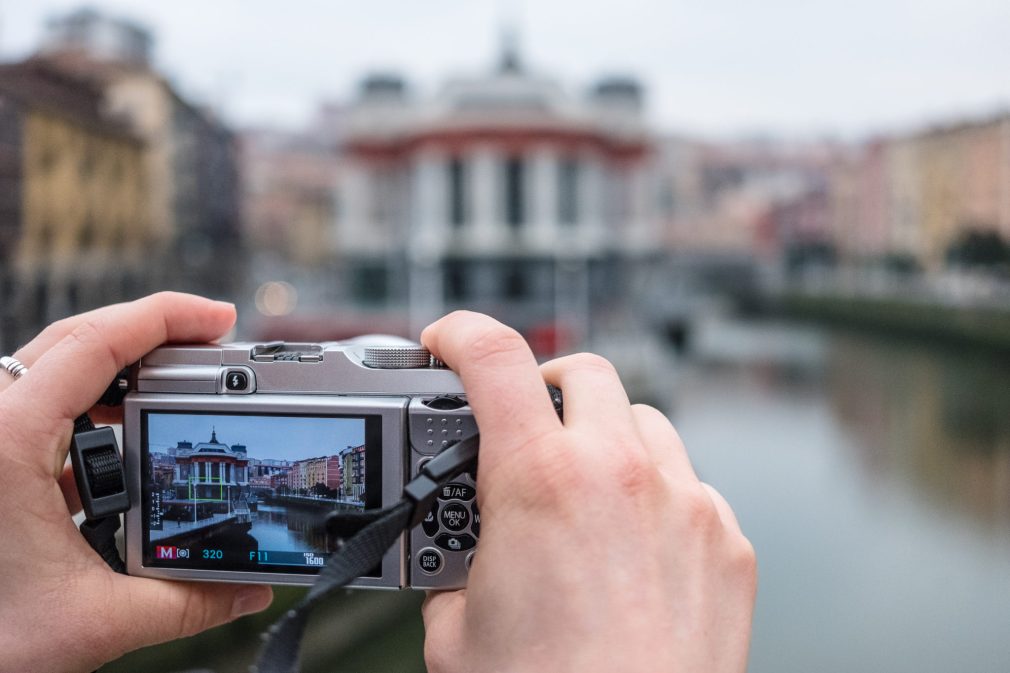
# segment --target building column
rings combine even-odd
[[[579,239],[587,243],[591,242],[586,251],[591,250],[601,238],[605,227],[607,202],[606,193],[607,189],[604,168],[597,156],[593,155],[582,156],[582,169],[578,177],[578,209],[579,217],[577,228],[580,232]]]
[[[441,315],[443,311],[443,299],[441,263],[450,234],[448,224],[448,181],[447,158],[444,152],[434,149],[423,149],[415,156],[411,171],[412,192],[414,200],[407,254],[409,269],[409,314],[412,334],[418,334],[423,327]]]
[[[630,168],[628,179],[628,242],[632,250],[643,251],[657,249],[658,243],[655,239],[652,223],[653,207],[653,191],[649,172],[644,164],[640,163]]]
[[[526,180],[526,189],[528,196],[528,209],[530,225],[529,236],[536,250],[548,250],[554,243],[557,233],[559,206],[559,157],[555,148],[548,146],[536,147],[529,157],[529,167]]]
[[[412,167],[412,192],[414,196],[411,237],[413,247],[440,254],[443,245],[443,237],[448,231],[448,186],[447,155],[442,151],[432,148],[420,150],[414,159]]]
[[[372,198],[369,176],[366,164],[360,160],[350,160],[342,171],[338,185],[338,206],[333,225],[334,235],[330,238],[333,249],[339,254],[345,254],[363,248],[368,249],[368,245],[362,246],[362,237],[369,236],[370,205]]]
[[[503,210],[500,197],[499,172],[501,157],[492,146],[477,146],[467,157],[471,179],[467,185],[469,202],[471,206],[472,224],[472,234],[470,239],[478,249],[493,247],[494,243],[501,237],[504,226]]]

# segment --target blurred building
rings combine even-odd
[[[572,331],[578,339],[586,334],[590,312],[603,313],[626,300],[637,269],[658,250],[660,239],[653,214],[652,142],[642,118],[643,92],[637,81],[619,76],[600,80],[584,97],[569,95],[557,82],[526,69],[512,46],[507,46],[496,69],[486,74],[449,80],[433,97],[415,95],[399,76],[387,74],[365,77],[356,101],[347,110],[333,243],[346,300],[360,306],[410,308],[414,330],[452,308],[467,307],[496,315],[527,332],[540,326]]]
[[[832,190],[834,197],[833,227],[841,250],[849,259],[868,260],[895,257],[905,258],[924,269],[936,271],[943,268],[952,245],[970,232],[993,233],[1010,242],[1010,114],[992,118],[936,127],[913,133],[876,139],[847,156],[843,163],[836,164],[832,173]]]
[[[316,270],[332,261],[331,237],[336,216],[335,187],[338,180],[338,144],[321,129],[300,133],[261,129],[244,131],[240,137],[243,183],[243,216],[246,238],[258,257],[274,258],[263,260],[268,267],[288,263],[297,268]]]
[[[665,241],[673,255],[728,260],[778,259],[794,251],[830,241],[829,222],[823,211],[827,198],[824,171],[826,147],[820,144],[798,144],[769,140],[706,142],[687,138],[669,137],[661,142],[657,174],[659,185],[659,209]]]
[[[0,312],[4,313],[0,331],[8,341],[7,349],[28,338],[38,327],[58,317],[132,295],[141,286],[149,262],[148,251],[156,239],[147,205],[148,179],[143,140],[130,129],[105,114],[101,89],[36,59],[0,67],[0,288]]]
[[[208,112],[186,101],[150,64],[151,35],[141,27],[87,9],[51,20],[38,54],[27,62],[9,67],[3,94],[22,109],[47,109],[63,123],[4,124],[0,140],[5,148],[0,168],[8,176],[23,146],[12,141],[24,129],[61,154],[50,169],[55,177],[33,198],[51,210],[49,223],[41,228],[19,230],[30,237],[20,244],[5,215],[2,254],[21,250],[40,259],[67,259],[75,274],[94,279],[94,287],[108,286],[97,294],[52,270],[31,260],[23,263],[38,270],[34,279],[15,279],[20,294],[33,294],[32,321],[23,320],[24,308],[17,309],[26,330],[35,330],[44,323],[72,312],[158,289],[177,289],[227,297],[233,295],[241,276],[238,177],[233,139],[229,130]],[[29,188],[40,183],[22,181],[19,188],[7,178],[8,194],[0,205],[7,212],[29,206]],[[68,123],[107,140],[102,144],[69,141]],[[104,234],[123,227],[105,223],[114,216],[129,221],[130,235]],[[133,257],[140,256],[141,269],[130,269]],[[25,172],[36,172],[36,165],[25,164]],[[86,159],[73,158],[73,152],[84,152]],[[124,257],[123,247],[137,247]],[[77,217],[61,210],[79,210]],[[15,114],[7,105],[4,115]],[[101,214],[84,215],[97,208]],[[115,148],[110,139],[118,133]]]

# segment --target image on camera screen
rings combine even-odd
[[[144,413],[143,478],[145,565],[178,568],[289,573],[318,573],[337,543],[321,526],[326,516],[334,510],[355,511],[379,506],[378,479],[381,450],[378,417],[358,417],[148,412]]]

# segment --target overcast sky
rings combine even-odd
[[[163,452],[180,441],[189,441],[195,444],[210,441],[212,430],[216,430],[218,441],[227,445],[246,444],[248,457],[257,459],[296,460],[327,455],[337,455],[348,447],[364,445],[364,423],[362,419],[340,418],[235,416],[199,414],[164,414],[150,413],[148,417],[149,447],[152,451]]]
[[[634,73],[648,86],[649,116],[661,131],[713,135],[766,133],[796,135],[833,134],[852,135],[992,113],[1010,103],[1010,0],[728,0],[581,2],[570,0],[371,0],[364,2],[233,0],[112,0],[91,5],[142,21],[156,32],[156,62],[188,95],[220,107],[228,120],[239,125],[297,126],[307,118],[319,99],[345,100],[362,74],[373,68],[398,69],[423,91],[433,89],[446,75],[478,71],[494,62],[503,23],[516,24],[526,62],[577,90],[602,73]],[[8,58],[27,54],[37,42],[46,17],[80,5],[65,0],[0,0],[0,54]]]

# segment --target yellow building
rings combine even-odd
[[[143,274],[146,250],[151,239],[149,211],[146,203],[148,186],[142,141],[102,112],[102,94],[81,80],[70,77],[37,60],[0,67],[0,104],[4,110],[8,158],[3,213],[6,234],[0,254],[4,282],[0,284],[0,305],[23,324],[38,325],[85,307],[117,300],[136,291],[136,282]],[[23,340],[28,334],[7,335],[12,341]]]
[[[877,140],[864,147],[857,158],[842,157],[831,166],[832,218],[835,242],[840,252],[847,257],[881,258],[886,255],[896,255],[915,260],[923,269],[935,271],[945,268],[949,248],[969,231],[995,232],[1010,242],[1010,115],[930,129],[916,133]]]
[[[93,83],[102,92],[104,113],[123,122],[144,145],[144,169],[148,178],[146,203],[152,249],[159,254],[146,271],[147,280],[154,286],[229,298],[241,270],[238,196],[237,147],[229,130],[209,111],[184,100],[167,80],[147,63],[105,59],[75,50],[49,49],[42,58],[57,69]]]
[[[1010,240],[1010,117],[1004,115],[997,118],[929,130],[891,143],[894,160],[889,178],[892,201],[891,223],[897,240],[916,250],[924,267],[936,269],[942,266],[949,247],[969,230],[992,231]],[[912,219],[919,220],[918,244],[908,245],[914,237],[911,228]]]

